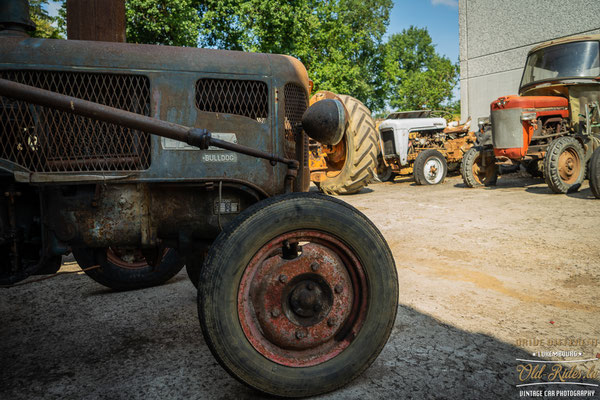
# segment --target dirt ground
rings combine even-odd
[[[345,388],[320,397],[324,399],[435,398],[448,399],[523,398],[517,368],[522,359],[567,360],[600,360],[600,200],[594,200],[586,182],[580,192],[570,195],[553,195],[542,181],[517,174],[500,178],[497,188],[465,189],[459,176],[450,178],[443,184],[431,187],[417,186],[409,179],[371,185],[357,195],[342,197],[374,221],[386,238],[394,254],[400,278],[400,304],[394,332],[382,354],[364,374]],[[83,398],[171,399],[184,398],[245,399],[260,396],[231,378],[214,360],[204,342],[197,319],[195,290],[183,271],[163,287],[120,293],[111,292],[79,273],[0,291],[0,356],[0,399]],[[595,389],[593,398],[600,398],[599,379],[574,379],[589,386],[562,384],[531,389]],[[600,361],[570,363],[583,372],[600,368]],[[66,263],[62,271],[77,270],[75,263]],[[569,351],[567,356],[542,352]]]

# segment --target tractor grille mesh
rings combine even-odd
[[[248,117],[257,120],[258,122],[265,123],[268,117],[268,88],[266,82],[243,80],[211,79],[199,79],[196,84],[196,105],[199,110],[208,112],[233,114]]]
[[[80,116],[0,96],[0,157],[22,166],[33,172],[129,171],[147,169],[150,165],[151,144],[149,134]],[[146,76],[44,71],[0,71],[1,78],[148,116],[150,112],[150,99],[149,80]]]
[[[285,122],[285,131],[286,139],[291,141],[295,140],[294,133],[294,129],[301,124],[302,117],[308,106],[308,100],[304,89],[298,85],[289,83],[284,86]]]
[[[302,117],[308,106],[308,100],[305,90],[297,84],[287,83],[284,88],[285,121],[286,155],[288,157],[296,157],[295,151],[296,143],[295,129],[301,125]],[[308,137],[304,132],[302,137],[304,153],[303,155],[303,165],[308,165]]]
[[[394,155],[396,152],[394,141],[394,131],[390,129],[386,130],[381,130],[381,135],[383,143],[383,149],[384,155]]]

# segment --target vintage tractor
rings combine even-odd
[[[419,185],[430,185],[443,183],[448,171],[457,170],[464,153],[472,146],[476,139],[475,134],[469,131],[470,120],[463,125],[449,126],[445,118],[437,117],[429,110],[396,112],[389,115],[379,126],[381,141],[381,152],[378,162],[377,177],[382,181],[393,180],[395,175],[413,175],[415,182]]]
[[[528,55],[518,95],[501,97],[491,103],[492,146],[475,146],[464,156],[462,169],[464,182],[469,187],[496,184],[498,166],[521,164],[534,176],[543,176],[550,189],[556,193],[565,193],[578,190],[586,175],[586,166],[593,152],[600,144],[600,128],[598,116],[598,104],[600,97],[599,35],[570,37],[545,43],[532,49]]]
[[[373,362],[389,338],[397,311],[398,281],[392,253],[380,232],[362,213],[345,203],[322,194],[306,193],[309,183],[307,134],[319,141],[333,146],[353,119],[350,104],[361,106],[350,98],[324,99],[309,107],[309,79],[302,63],[288,56],[203,49],[90,41],[33,39],[25,32],[32,27],[26,0],[13,0],[0,3],[0,238],[0,283],[7,287],[34,274],[53,272],[60,266],[60,256],[72,250],[80,266],[95,280],[114,289],[131,289],[158,284],[170,278],[186,263],[197,275],[199,318],[206,343],[221,365],[238,380],[263,392],[288,397],[309,396],[333,390],[355,378]]]

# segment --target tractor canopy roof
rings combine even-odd
[[[592,34],[588,35],[578,35],[561,38],[545,42],[539,45],[532,48],[528,53],[528,55],[537,51],[544,48],[561,44],[585,41],[600,41],[600,34]]]

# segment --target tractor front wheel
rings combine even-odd
[[[438,151],[433,149],[429,149],[419,153],[415,161],[414,166],[413,176],[417,185],[435,185],[443,182],[446,176],[448,169],[445,157]]]
[[[482,146],[474,146],[465,153],[462,160],[460,169],[462,178],[465,185],[470,188],[482,186],[492,186],[496,184],[498,175],[498,170],[494,160],[493,152],[489,150],[485,150]]]
[[[582,146],[578,140],[570,136],[564,136],[554,140],[548,147],[546,155],[544,159],[544,175],[546,183],[553,192],[559,194],[563,194],[577,191],[580,187],[585,177],[585,172],[584,151]]]
[[[286,397],[303,397],[328,392],[346,384],[363,372],[376,358],[386,343],[393,327],[398,303],[398,278],[392,254],[380,232],[362,213],[345,203],[324,195],[312,193],[296,193],[267,199],[248,208],[221,232],[210,249],[200,275],[198,298],[199,317],[205,339],[212,353],[226,370],[239,381],[268,394]]]

